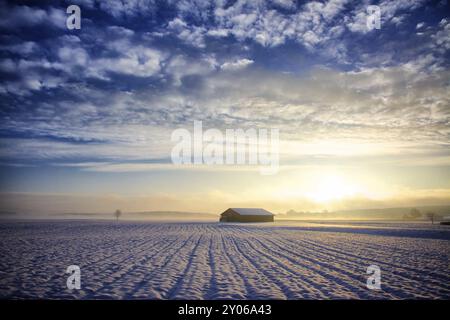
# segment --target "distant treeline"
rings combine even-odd
[[[317,212],[307,211],[300,211],[290,210],[283,214],[278,215],[279,218],[296,219],[360,219],[369,220],[373,219],[394,220],[441,220],[450,218],[450,206],[424,206],[422,207],[409,207],[393,208],[371,209],[344,210],[338,211],[328,211],[326,210]]]

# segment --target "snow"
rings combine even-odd
[[[272,216],[274,215],[270,212],[264,209],[260,208],[229,208],[232,210],[240,214],[241,215],[255,215]]]
[[[0,298],[97,299],[436,299],[450,299],[449,257],[450,253],[450,227],[426,224],[364,223],[339,222],[313,223],[288,222],[241,224],[191,222],[187,223],[164,222],[86,221],[17,221],[0,223]],[[79,265],[81,269],[81,290],[69,290],[66,286],[68,265]],[[366,286],[368,265],[378,265],[381,269],[381,290],[369,290]]]

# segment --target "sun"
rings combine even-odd
[[[360,191],[358,187],[351,183],[341,176],[337,175],[325,175],[318,177],[317,182],[313,182],[313,186],[312,191],[308,192],[307,196],[316,202],[329,202],[334,200],[338,200],[356,195]]]

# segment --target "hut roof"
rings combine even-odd
[[[236,212],[241,215],[253,215],[258,216],[262,215],[267,216],[273,216],[273,213],[261,208],[229,208],[232,210]]]

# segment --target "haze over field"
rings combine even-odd
[[[290,220],[313,221],[325,220],[330,221],[336,221],[340,220],[347,221],[357,220],[368,221],[413,222],[418,222],[431,223],[430,217],[426,214],[432,212],[437,223],[446,220],[450,220],[450,206],[427,206],[411,208],[407,207],[378,209],[365,209],[334,211],[322,211],[318,212],[310,211],[300,211],[290,210],[286,212],[275,213],[275,221],[281,221]],[[173,211],[144,211],[140,212],[121,212],[120,220],[180,221],[218,221],[221,212],[195,212]],[[71,220],[75,219],[106,220],[110,220],[115,219],[113,212],[65,212],[45,213],[4,211],[0,211],[0,219],[23,219],[27,220],[34,219],[62,219]],[[418,210],[417,216],[411,216],[412,210]]]

